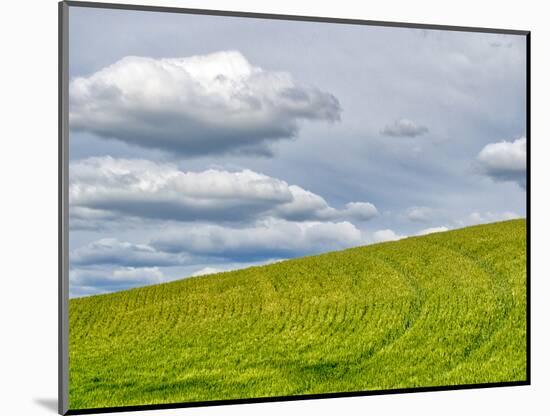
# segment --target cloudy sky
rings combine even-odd
[[[109,292],[145,285],[426,233],[525,216],[526,158],[525,38],[520,36],[241,18],[108,10],[70,7],[70,191],[70,291],[72,297]]]

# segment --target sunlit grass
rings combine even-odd
[[[136,405],[401,388],[526,380],[526,228],[524,220],[514,220],[287,261],[266,266],[194,278],[112,294],[70,300],[70,409]]]

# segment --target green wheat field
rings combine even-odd
[[[76,409],[343,392],[516,381],[526,380],[526,220],[513,220],[301,258],[264,266],[188,279],[110,294],[70,300],[70,409]]]

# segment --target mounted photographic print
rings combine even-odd
[[[515,385],[529,384],[529,31],[502,30],[63,1],[60,12],[60,414],[70,414]]]

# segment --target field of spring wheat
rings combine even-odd
[[[342,392],[526,380],[526,226],[524,220],[513,220],[291,260],[265,266],[193,278],[105,295],[70,300],[70,408],[75,409]]]

